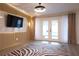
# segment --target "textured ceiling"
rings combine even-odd
[[[46,11],[42,13],[37,13],[34,11],[34,7],[38,5],[38,3],[12,3],[12,5],[18,8],[23,10],[33,16],[48,16],[53,15],[60,14],[64,13],[62,14],[73,12],[75,12],[79,10],[79,3],[42,3],[42,5],[46,7]]]

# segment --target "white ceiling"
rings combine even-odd
[[[38,3],[12,3],[12,5],[27,12],[28,13],[33,16],[47,16],[51,15],[62,14],[62,13],[65,14],[72,12],[75,12],[79,10],[79,3],[42,3],[42,5],[46,7],[46,11],[42,13],[37,13],[34,11],[34,7],[38,5]]]

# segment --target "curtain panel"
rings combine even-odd
[[[76,14],[74,13],[70,14],[68,14],[68,43],[71,44],[76,44]]]

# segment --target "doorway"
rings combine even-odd
[[[42,20],[42,39],[45,40],[54,41],[58,41],[59,36],[57,35],[59,35],[58,30],[58,26],[59,28],[58,23],[59,23],[57,19],[56,18],[52,19],[48,20],[49,19],[45,20]]]

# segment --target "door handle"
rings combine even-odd
[[[45,31],[48,32],[48,31],[49,30]],[[50,31],[51,33],[51,28]]]
[[[51,28],[50,31],[51,33]]]
[[[45,31],[48,32],[48,31],[49,30]]]

